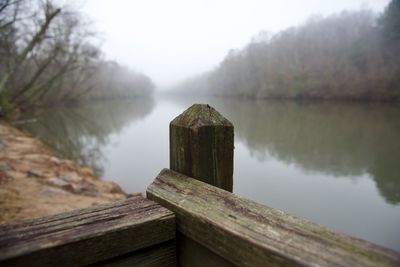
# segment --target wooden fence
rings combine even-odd
[[[7,225],[0,226],[0,266],[80,266],[84,265],[113,266],[294,266],[400,266],[400,253],[343,234],[332,232],[321,226],[240,197],[230,192],[233,186],[233,125],[216,111],[207,105],[194,105],[170,123],[170,169],[164,169],[147,189],[147,199],[139,196],[109,204]]]

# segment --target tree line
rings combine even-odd
[[[75,6],[59,6],[55,0],[0,0],[0,116],[15,111],[25,111],[40,106],[54,105],[84,100],[124,97],[146,96],[152,93],[154,85],[150,78],[112,61],[105,60],[95,33],[91,29],[90,24]]]
[[[369,100],[400,100],[400,0],[392,0],[382,14],[378,15],[370,10],[348,11],[326,17],[314,16],[300,26],[290,28],[275,34],[262,32],[254,38],[244,49],[231,51],[215,69],[184,81],[175,88],[174,92],[181,94],[192,94],[213,95],[255,98],[324,99]]]

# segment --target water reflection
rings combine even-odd
[[[98,103],[72,108],[50,109],[37,116],[38,122],[23,125],[59,152],[62,156],[76,160],[81,164],[95,168],[100,177],[117,182],[128,192],[143,192],[161,169],[168,166],[168,125],[171,120],[193,103],[210,103],[235,124],[235,152],[234,191],[238,194],[269,206],[280,209],[340,231],[395,249],[400,250],[399,230],[400,216],[400,179],[399,170],[400,148],[400,106],[386,104],[304,103],[259,101],[224,99],[168,99],[140,99],[136,101],[115,101]]]
[[[263,162],[271,156],[289,164],[293,164],[302,169],[311,172],[319,172],[338,177],[353,178],[367,173],[373,178],[380,193],[388,203],[395,204],[400,203],[400,176],[399,172],[400,156],[400,106],[385,104],[326,103],[299,103],[293,102],[209,99],[199,101],[211,103],[235,124],[235,136],[243,141],[253,157]],[[182,100],[178,101],[183,106],[193,101]]]
[[[101,149],[108,144],[110,139],[110,135],[119,132],[133,122],[142,119],[150,114],[154,107],[155,103],[152,98],[141,98],[136,100],[123,100],[101,101],[74,107],[64,107],[42,110],[32,116],[37,120],[33,123],[27,123],[20,126],[45,142],[61,156],[70,159],[74,160],[81,165],[90,167],[95,170],[97,176],[103,176],[105,156]]]

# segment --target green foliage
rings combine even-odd
[[[10,110],[10,106],[8,102],[5,98],[3,94],[2,96],[0,93],[0,117],[7,117],[5,118],[9,117]]]
[[[383,32],[385,36],[388,40],[399,40],[400,38],[400,0],[392,0],[388,5],[379,20],[379,24],[381,25]]]

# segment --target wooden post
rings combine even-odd
[[[170,169],[201,181],[231,192],[233,188],[233,160],[234,138],[233,125],[217,111],[208,105],[200,104],[194,104],[170,123]],[[209,266],[231,267],[233,265],[217,255],[207,248],[186,236],[178,231],[177,240],[177,244],[178,266],[186,267]]]
[[[170,123],[170,169],[231,192],[233,188],[233,160],[234,138],[234,129],[232,124],[217,111],[208,105],[202,104],[194,104]]]

